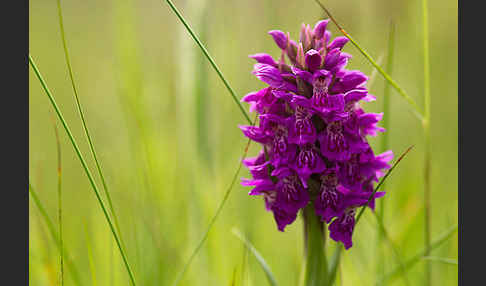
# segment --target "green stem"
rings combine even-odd
[[[305,260],[305,270],[304,285],[309,286],[326,286],[329,279],[327,271],[328,269],[325,248],[325,228],[322,222],[315,213],[313,204],[310,204],[302,210],[304,226],[304,238],[305,248],[304,252]]]
[[[424,228],[425,240],[425,246],[428,251],[430,248],[431,236],[431,194],[430,185],[431,163],[430,118],[431,120],[430,109],[431,96],[430,93],[430,78],[429,45],[428,16],[428,5],[427,0],[422,0],[423,32],[423,42],[424,64],[424,100],[425,114],[423,122],[423,126],[425,139],[424,172],[424,198],[425,220]],[[431,285],[431,261],[427,260],[425,263],[425,277],[426,275],[425,285]],[[429,256],[428,252],[424,256]]]
[[[206,57],[218,75],[223,82],[225,86],[230,93],[234,101],[238,106],[241,112],[249,124],[253,123],[252,122],[249,116],[241,104],[233,90],[215,62],[207,50],[184,18],[172,2],[171,0],[166,0],[166,1],[172,10],[176,15],[185,27],[191,36],[200,48],[203,53]]]
[[[87,140],[92,155],[99,175],[100,176],[103,187],[108,203],[109,208],[114,220],[115,227],[120,237],[121,242],[123,247],[126,248],[124,243],[122,237],[117,217],[105,179],[102,170],[101,166],[98,160],[97,156],[86,122],[79,98],[77,89],[76,87],[67,46],[67,41],[66,41],[62,15],[61,0],[57,0],[59,20],[59,24],[65,57],[66,62],[71,83],[77,108]]]
[[[329,17],[338,28],[343,35],[347,37],[351,42],[360,52],[378,71],[388,82],[389,84],[393,86],[400,95],[411,105],[413,109],[413,113],[419,120],[423,120],[424,116],[413,99],[395,82],[376,62],[346,31],[342,28],[329,11],[319,0],[315,0],[320,7],[324,10]]]
[[[56,102],[47,86],[36,65],[31,55],[29,53],[29,62],[47,95],[71,142],[80,161],[85,172],[94,191],[99,204],[102,209],[103,213],[116,242],[128,273],[131,281],[132,285],[136,285],[134,277],[125,254],[121,245],[120,240],[114,228],[113,224],[107,211],[104,203],[101,197],[97,186],[95,182],[84,158],[81,153],[79,148],[64,118],[61,112],[58,107]]]

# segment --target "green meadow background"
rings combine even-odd
[[[201,238],[232,179],[247,141],[237,126],[246,122],[221,81],[164,0],[67,0],[62,2],[65,30],[75,78],[88,125],[117,213],[128,257],[138,285],[171,285]],[[29,67],[29,178],[57,230],[57,153],[54,121],[59,130],[62,156],[63,236],[65,246],[79,272],[81,285],[129,285],[129,279],[114,240],[82,167],[35,74]],[[237,181],[222,212],[180,285],[269,285],[258,262],[231,231],[234,226],[244,233],[267,261],[281,286],[298,285],[303,264],[302,222],[300,217],[282,233],[277,230],[271,213],[266,212],[262,198],[247,196],[249,189],[241,186]],[[280,53],[267,31],[277,29],[290,32],[291,37],[297,38],[302,23],[313,24],[326,16],[313,0],[291,1],[263,0],[228,1],[220,0],[174,0],[177,6],[203,41],[239,97],[265,86],[250,73],[254,62],[247,55],[265,51],[277,58]],[[457,81],[457,1],[429,0],[429,9],[432,115],[431,233],[433,239],[458,222]],[[376,59],[386,54],[391,20],[396,24],[395,56],[392,76],[423,109],[423,70],[421,1],[351,0],[322,0],[348,32]],[[385,225],[403,260],[410,258],[424,248],[423,168],[424,146],[423,130],[405,101],[392,89],[389,133],[390,147],[397,157],[410,145],[416,146],[387,180],[385,202]],[[98,183],[101,187],[77,111],[64,57],[55,0],[31,0],[29,6],[30,51],[62,111]],[[377,222],[368,210],[354,233],[354,246],[343,254],[337,285],[374,285],[382,268],[387,272],[398,266],[388,243],[377,243]],[[29,199],[29,279],[31,285],[59,285],[59,253],[38,208]],[[432,285],[456,285],[458,280],[457,265],[432,261]],[[370,89],[378,101],[363,104],[368,112],[382,112],[384,80],[378,73]],[[371,75],[373,67],[350,43],[343,50],[353,55],[348,67]],[[431,256],[458,259],[457,234],[432,252]],[[424,280],[424,259],[408,270],[409,285],[421,285]],[[369,139],[376,153],[383,151],[378,137]],[[65,285],[75,285],[65,264]],[[399,277],[386,285],[406,285]],[[250,146],[249,156],[257,155],[257,144]],[[328,239],[327,249],[330,253],[337,244]],[[385,251],[385,260],[380,263],[378,251]],[[333,36],[338,35],[336,27],[329,23]],[[238,177],[249,177],[248,171],[243,169]]]

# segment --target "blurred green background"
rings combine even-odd
[[[86,0],[82,1],[62,1],[65,28],[74,74],[87,121],[118,215],[130,262],[139,285],[170,285],[201,238],[235,172],[246,142],[237,125],[246,123],[224,86],[182,25],[163,0]],[[57,228],[57,155],[53,118],[60,129],[63,178],[63,232],[65,245],[80,272],[82,285],[129,285],[129,280],[108,226],[72,147],[34,73],[29,71],[29,162],[30,180]],[[187,272],[181,285],[230,285],[235,274],[239,285],[268,285],[264,274],[254,257],[246,253],[244,246],[230,231],[235,226],[246,234],[267,261],[281,285],[298,285],[303,261],[302,223],[300,218],[283,233],[278,232],[271,213],[264,211],[263,199],[247,196],[249,189],[240,186],[238,181],[201,251]],[[301,23],[313,24],[325,16],[314,1],[247,0],[243,1],[176,0],[175,3],[205,44],[239,97],[265,86],[250,73],[254,62],[247,55],[265,51],[277,58],[280,52],[266,31],[277,29],[290,32],[290,36],[297,39]],[[457,222],[457,135],[457,1],[429,0],[432,108],[432,239]],[[397,24],[393,78],[423,107],[423,73],[421,1],[350,0],[346,1],[323,1],[350,34],[376,59],[386,54],[391,19]],[[390,141],[391,148],[397,156],[412,144],[416,146],[388,179],[385,200],[385,224],[403,259],[409,258],[424,247],[423,173],[424,139],[421,127],[404,100],[392,90]],[[77,112],[64,58],[55,0],[31,0],[29,8],[30,51],[61,108],[94,174],[95,169]],[[367,211],[354,234],[354,246],[344,253],[338,281],[341,285],[374,285],[380,269],[376,262],[379,248],[385,252],[384,268],[388,271],[398,265],[387,243],[377,244],[376,219]],[[59,285],[59,254],[38,209],[30,200],[29,277],[31,285]],[[457,266],[433,262],[433,285],[457,285]],[[368,112],[382,112],[384,79],[378,74],[370,91],[379,99],[364,106]],[[354,55],[347,68],[361,70],[370,76],[373,66],[349,43],[344,50]],[[457,233],[448,242],[432,252],[433,256],[457,259]],[[419,285],[424,279],[424,261],[409,270],[410,285]],[[369,139],[376,153],[382,152],[378,137]],[[259,148],[253,144],[248,154],[253,157]],[[66,285],[74,284],[65,268]],[[339,35],[334,24],[328,24],[334,36]],[[403,280],[397,279],[389,285],[404,285]],[[249,177],[248,170],[242,170],[239,177]],[[328,245],[329,252],[337,245],[332,241]]]

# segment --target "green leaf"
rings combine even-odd
[[[251,243],[237,228],[233,228],[232,233],[242,241],[247,248],[255,257],[262,268],[266,276],[268,281],[271,286],[276,286],[278,285],[274,276],[268,265],[265,260],[262,256],[255,248]]]
[[[446,258],[440,257],[427,256],[423,257],[424,260],[428,260],[436,262],[438,262],[446,264],[454,265],[458,265],[458,261],[455,259]]]
[[[232,189],[238,177],[238,175],[241,169],[243,160],[246,156],[249,147],[252,140],[248,140],[248,142],[246,146],[242,157],[240,161],[237,169],[227,190],[226,191],[224,196],[217,209],[215,214],[212,218],[203,236],[199,242],[195,249],[181,271],[177,276],[175,281],[173,285],[176,286],[181,280],[186,271],[206,240],[209,233],[211,229],[222,210],[225,204],[228,199]],[[253,124],[255,123],[257,118],[255,117]]]
[[[404,263],[404,266],[407,270],[413,266],[424,258],[426,253],[427,253],[438,247],[448,240],[457,230],[459,226],[455,225],[450,228],[450,229],[446,231],[430,244],[430,247],[422,250],[415,255]],[[378,282],[379,284],[386,282],[391,279],[396,277],[397,274],[401,271],[400,267],[397,267],[391,271],[383,276]]]

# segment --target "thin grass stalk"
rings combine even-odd
[[[385,131],[381,138],[381,148],[384,153],[389,148],[390,116],[390,85],[386,84],[384,85],[383,100],[383,112],[382,125]],[[388,48],[386,68],[386,72],[391,75],[393,66],[393,60],[395,41],[395,27],[394,23],[390,23],[390,28],[388,40]],[[378,237],[377,241],[378,249],[378,273],[384,273],[385,269],[385,260],[384,253],[381,247],[383,239],[385,234],[381,230],[379,227],[378,232]],[[378,213],[379,219],[383,225],[384,220],[385,210],[385,197],[380,200]],[[382,187],[385,188],[385,182]]]
[[[409,104],[412,108],[412,113],[421,121],[423,121],[424,115],[420,110],[418,106],[414,100],[393,80],[389,74],[385,72],[381,66],[350,36],[341,26],[335,19],[329,11],[319,0],[314,1],[321,7],[344,36],[346,36],[350,41],[360,52],[378,71],[385,79],[389,84],[393,86],[396,90]]]
[[[108,190],[107,184],[102,171],[101,165],[98,159],[87,125],[82,108],[79,98],[78,93],[75,82],[70,60],[64,28],[62,13],[61,0],[57,0],[59,23],[60,30],[65,58],[71,83],[76,104],[77,108],[82,124],[85,135],[88,142],[89,148],[95,162],[96,167],[102,183],[104,192],[107,199],[109,208],[111,213],[114,220],[115,227],[118,233],[123,247],[125,248],[125,244],[124,244],[116,213],[115,212],[109,191]]]
[[[29,179],[29,193],[34,203],[41,214],[42,218],[43,218],[52,237],[58,250],[62,254],[66,261],[66,265],[73,280],[76,285],[81,286],[80,278],[79,273],[76,267],[69,254],[67,249],[61,247],[60,239],[58,234],[55,229],[54,225],[47,213],[46,209],[43,205],[31,184]]]
[[[57,127],[54,120],[53,122],[56,140],[57,151],[58,165],[57,169],[58,179],[58,221],[59,229],[60,251],[60,282],[61,286],[64,286],[64,262],[63,255],[64,257],[63,250],[64,246],[63,245],[63,241],[62,218],[62,173],[61,146]]]
[[[206,230],[203,236],[194,250],[180,273],[176,277],[175,281],[173,285],[177,286],[180,282],[188,268],[206,240],[209,233],[211,229],[222,210],[225,204],[228,199],[234,185],[238,177],[238,175],[241,169],[243,160],[246,158],[247,154],[251,141],[250,139],[247,143],[237,169],[228,188],[225,193],[222,200],[219,205]],[[254,125],[256,121],[257,117],[255,117],[255,121],[251,124]]]
[[[249,124],[253,123],[252,122],[249,116],[241,104],[235,93],[224,76],[215,62],[205,47],[202,43],[179,11],[176,7],[171,0],[166,0],[167,3],[185,27],[186,29],[197,44],[214,69],[220,78],[223,82],[225,86],[230,93],[235,103],[238,105],[239,109]]]
[[[114,237],[124,262],[124,264],[130,278],[132,285],[136,285],[134,277],[125,253],[121,245],[119,237],[116,232],[112,221],[107,211],[104,203],[100,195],[100,193],[84,158],[61,112],[58,107],[56,102],[39,71],[31,55],[29,53],[29,62],[41,84],[43,88],[58,116],[74,148],[77,155],[88,178],[96,197],[111,231]]]
[[[424,196],[425,222],[424,226],[425,244],[426,249],[430,249],[431,239],[431,191],[430,186],[431,164],[431,154],[430,121],[431,117],[430,112],[430,104],[431,100],[430,89],[430,72],[429,49],[428,13],[428,0],[422,0],[423,37],[424,75],[424,102],[425,114],[423,122],[423,126],[425,139],[424,172]],[[427,286],[431,285],[431,261],[427,260],[425,263],[425,278],[426,276],[425,285]],[[428,252],[424,255],[429,256]]]
[[[457,230],[459,226],[455,225],[450,228],[441,234],[438,238],[431,242],[430,246],[425,248],[420,251],[415,255],[404,263],[406,270],[407,270],[423,259],[423,257],[427,257],[426,253],[430,253],[433,250],[440,246],[450,238]],[[400,267],[396,267],[391,271],[386,274],[380,279],[379,279],[378,283],[385,283],[389,281],[397,275],[401,271]]]
[[[408,147],[404,153],[398,158],[392,166],[387,172],[382,179],[375,188],[371,195],[370,196],[367,202],[364,206],[362,206],[360,211],[357,216],[356,219],[355,226],[358,223],[366,208],[369,204],[378,190],[386,180],[393,170],[400,162],[410,151],[414,146],[413,145],[409,147]]]

